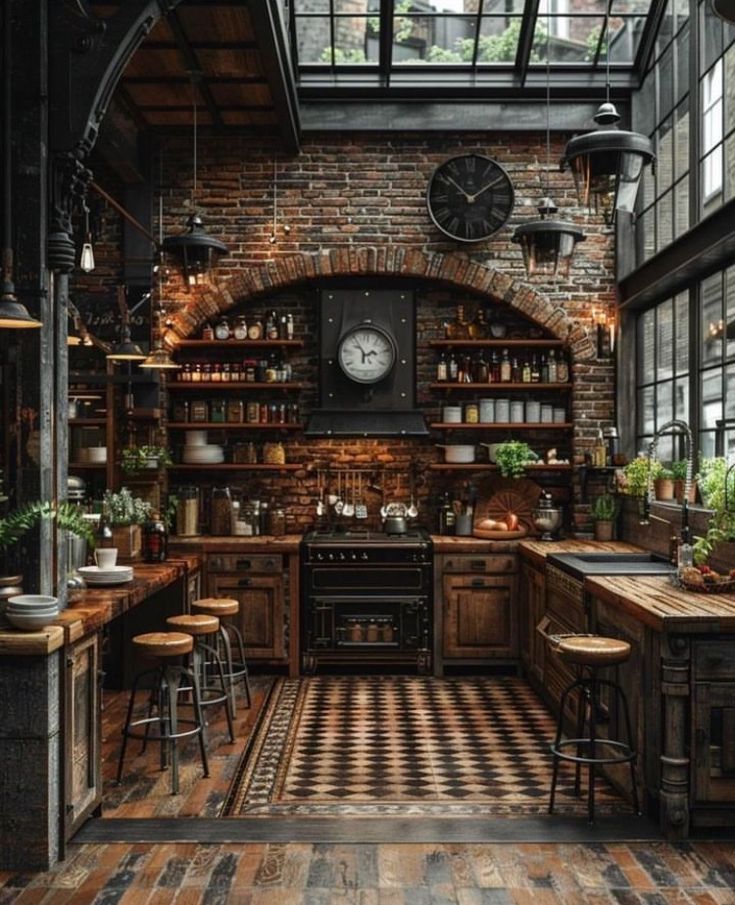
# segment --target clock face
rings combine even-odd
[[[514,192],[511,180],[506,171],[492,159],[479,155],[470,154],[452,158],[439,166],[432,176],[427,189],[427,206],[434,224],[444,233],[454,239],[465,242],[475,242],[487,239],[505,224],[512,212],[514,201]]]
[[[396,348],[394,340],[387,331],[370,324],[362,324],[350,329],[338,342],[337,356],[340,367],[347,377],[359,383],[372,384],[382,380],[393,368],[396,358]]]

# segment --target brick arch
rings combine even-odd
[[[595,358],[595,349],[585,329],[574,322],[564,310],[529,285],[513,279],[504,273],[456,254],[428,253],[417,250],[386,247],[350,247],[316,254],[297,254],[275,259],[247,269],[235,275],[227,285],[221,285],[196,296],[184,309],[178,312],[165,338],[170,345],[197,332],[203,323],[250,299],[287,288],[309,280],[359,276],[415,278],[440,282],[468,292],[486,296],[507,305],[569,345],[574,361]]]

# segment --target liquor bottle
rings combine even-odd
[[[448,364],[446,354],[442,352],[436,368],[436,378],[437,382],[443,382],[448,380]]]
[[[472,321],[469,325],[469,337],[472,339],[485,339],[488,334],[488,326],[486,322],[484,309],[478,307]]]
[[[294,321],[293,314],[289,313],[286,317],[286,331],[285,338],[291,341],[294,337]]]
[[[450,535],[454,534],[455,524],[455,514],[452,506],[449,492],[445,492],[441,501],[438,513],[438,527],[440,535]]]
[[[271,311],[268,315],[266,320],[265,333],[266,339],[271,340],[278,340],[278,319],[275,311]]]
[[[202,340],[210,341],[214,339],[214,329],[210,323],[206,323],[202,330]]]
[[[503,349],[501,362],[500,363],[500,382],[510,382],[511,380],[512,368],[509,356],[508,349]]]
[[[565,356],[561,353],[557,365],[557,382],[564,383],[569,381],[569,366]]]
[[[465,318],[464,305],[458,305],[457,310],[457,314],[454,320],[446,325],[446,337],[449,339],[465,339],[469,338],[469,326]]]
[[[236,340],[247,340],[248,330],[246,319],[244,315],[242,315],[237,317],[236,321],[233,328],[233,335]]]
[[[518,362],[518,360],[515,356],[512,361],[511,372],[511,382],[516,383],[521,383],[521,369]]]
[[[489,380],[489,368],[487,360],[483,352],[480,352],[473,362],[473,382],[480,383],[487,383]]]
[[[452,352],[449,359],[448,364],[448,378],[450,382],[456,382],[458,378],[459,364],[453,352]]]
[[[278,332],[278,339],[287,339],[287,318],[285,314],[280,317]]]
[[[521,383],[531,383],[531,368],[529,360],[527,355],[523,363],[521,378]]]
[[[549,382],[549,370],[547,361],[546,356],[542,354],[541,358],[540,377],[540,382],[545,384]]]
[[[531,360],[531,383],[540,383],[540,372],[537,359],[534,353]]]
[[[556,383],[558,379],[557,374],[557,366],[554,349],[549,351],[548,366],[548,383]]]
[[[501,370],[500,361],[497,352],[493,351],[491,358],[491,382],[495,383],[500,382],[501,376]]]
[[[149,563],[156,562],[164,562],[167,557],[167,530],[165,525],[157,513],[151,512],[149,519],[143,524],[143,550],[144,560]]]

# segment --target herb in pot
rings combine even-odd
[[[526,442],[519,441],[510,441],[496,445],[495,458],[500,470],[501,476],[509,478],[519,478],[525,476],[526,466],[536,457]]]

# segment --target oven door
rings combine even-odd
[[[328,651],[388,653],[392,651],[416,651],[428,649],[430,623],[427,597],[386,594],[379,597],[353,596],[316,596],[310,599],[307,607],[306,646],[310,652]]]
[[[346,595],[393,594],[414,594],[427,593],[430,567],[423,564],[387,565],[325,565],[313,564],[307,570],[308,579],[307,584],[309,594],[342,594]]]

